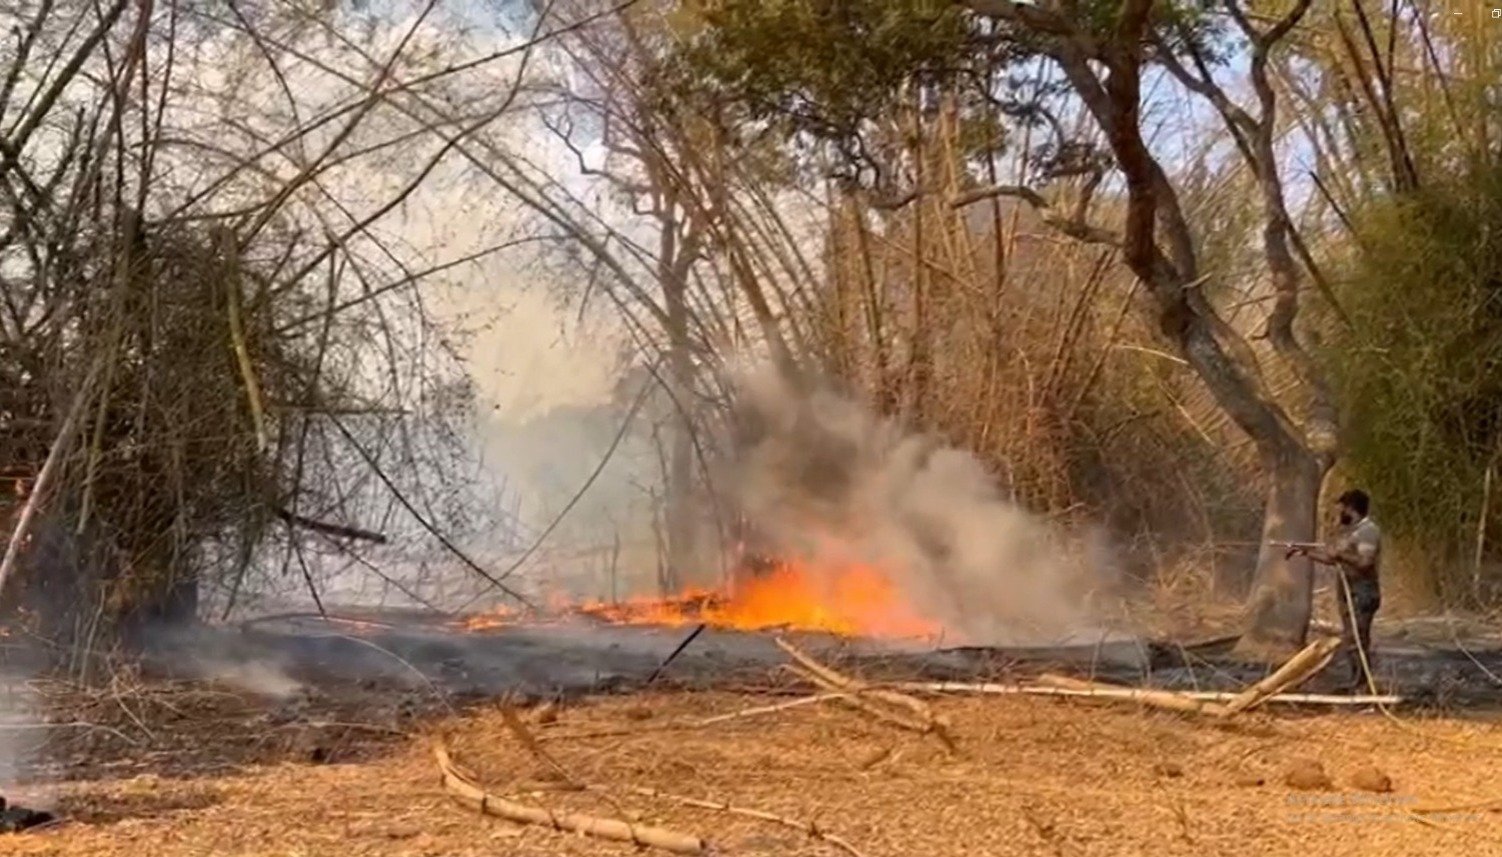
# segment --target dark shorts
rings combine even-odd
[[[1347,579],[1352,605],[1357,616],[1369,616],[1378,611],[1381,605],[1381,597],[1380,588],[1377,580],[1370,578]]]

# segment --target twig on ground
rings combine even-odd
[[[656,848],[679,854],[705,854],[709,849],[709,842],[697,836],[660,828],[640,825],[576,813],[559,813],[545,808],[523,805],[486,792],[456,768],[443,742],[434,741],[433,748],[444,789],[457,801],[482,813],[522,824],[532,824],[598,838]]]

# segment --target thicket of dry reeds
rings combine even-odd
[[[389,217],[466,141],[498,124],[518,103],[521,70],[546,36],[540,29],[486,56],[447,49],[433,1],[377,32],[383,38],[365,45],[344,32],[359,15],[276,3],[208,7],[118,0],[108,6],[41,0],[6,11],[19,39],[0,69],[0,119],[8,130],[0,171],[0,271],[0,472],[7,485],[0,506],[7,546],[0,570],[0,608],[50,643],[104,644],[136,623],[193,614],[203,590],[232,605],[247,574],[300,577],[317,603],[312,554],[351,554],[382,539],[394,507],[428,525],[453,525],[470,394],[449,334],[438,328],[417,287],[469,259],[433,262],[388,231]],[[468,106],[462,118],[435,116],[424,106],[463,95]]]

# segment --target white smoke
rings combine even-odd
[[[983,464],[970,453],[908,431],[827,388],[793,383],[776,371],[760,369],[740,373],[736,380],[737,457],[733,473],[737,499],[755,530],[777,550],[813,560],[814,569],[854,560],[878,566],[920,614],[939,623],[961,643],[973,645],[1017,645],[1094,641],[1101,637],[1103,595],[1117,577],[1102,539],[1073,536],[1006,500]]]
[[[45,737],[42,720],[38,715],[38,706],[34,690],[21,671],[0,667],[0,797],[4,797],[8,788],[12,787],[20,780],[23,766]]]

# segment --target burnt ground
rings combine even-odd
[[[219,773],[252,764],[289,761],[347,761],[369,757],[438,716],[492,706],[503,696],[520,702],[640,691],[687,634],[688,629],[590,624],[525,625],[468,633],[418,617],[386,615],[355,622],[299,617],[157,634],[145,663],[112,671],[108,683],[82,688],[41,679],[0,685],[0,750],[18,751],[25,764],[8,773],[0,752],[0,781],[110,778],[150,770],[160,775]],[[825,661],[868,679],[1010,681],[1049,671],[1162,688],[1240,689],[1266,672],[1229,659],[1230,639],[1183,646],[1130,639],[1036,648],[924,650],[792,633],[788,638]],[[1457,711],[1493,720],[1502,708],[1502,644],[1435,640],[1428,643],[1379,638],[1381,689],[1406,696],[1408,709],[1422,712]],[[768,634],[706,630],[660,673],[654,688],[679,691],[799,692],[792,677],[777,670],[787,659]],[[1302,688],[1330,692],[1347,679],[1339,663]]]
[[[0,749],[23,750],[24,764],[0,776],[12,801],[59,811],[62,826],[6,838],[5,853],[61,855],[132,853],[161,841],[160,854],[606,855],[632,850],[476,818],[455,808],[438,790],[422,736],[438,729],[454,736],[463,759],[511,794],[536,764],[498,732],[497,700],[564,700],[561,718],[536,727],[557,734],[566,763],[604,781],[738,801],[835,826],[860,838],[867,857],[910,854],[1137,853],[1149,847],[1169,853],[1355,853],[1335,811],[1318,824],[1289,825],[1301,798],[1280,779],[1311,757],[1331,770],[1330,800],[1361,791],[1352,784],[1369,761],[1391,774],[1404,801],[1461,803],[1487,797],[1502,746],[1493,725],[1498,717],[1502,646],[1477,640],[1379,638],[1383,684],[1416,700],[1396,717],[1365,711],[1271,710],[1227,724],[1075,699],[945,698],[934,704],[957,723],[963,756],[951,758],[920,737],[896,734],[846,709],[818,706],[700,732],[670,726],[705,714],[770,704],[808,691],[778,667],[787,660],[769,635],[706,630],[647,688],[642,687],[689,630],[578,624],[519,626],[471,634],[410,617],[363,617],[366,622],[330,622],[303,617],[158,635],[146,661],[88,689],[47,680],[13,681],[0,696]],[[866,678],[1008,681],[1046,670],[1166,687],[1240,688],[1264,672],[1229,660],[1229,640],[1182,646],[1126,640],[1026,649],[909,650],[795,633],[788,637],[815,656]],[[831,854],[807,838],[648,803],[640,817],[734,839],[732,854]],[[1489,811],[1462,817],[1464,834],[1451,834],[1384,804],[1399,853],[1444,853],[1502,820]],[[601,812],[600,802],[527,788],[530,802]],[[1267,849],[1237,840],[1258,832],[1274,834]],[[1320,690],[1344,677],[1331,675],[1304,689]],[[1127,816],[1099,819],[1102,806]]]
[[[147,668],[155,674],[178,678],[210,678],[272,666],[307,686],[399,687],[461,701],[500,697],[543,698],[639,689],[657,673],[656,682],[683,689],[714,689],[756,682],[787,659],[770,634],[705,629],[664,669],[663,664],[692,629],[612,625],[587,622],[511,626],[479,632],[457,631],[447,624],[408,617],[365,616],[367,623],[300,617],[159,635]],[[1238,690],[1266,674],[1266,667],[1241,663],[1229,657],[1234,637],[1201,642],[1161,642],[1125,637],[1074,640],[1046,646],[998,648],[931,648],[794,633],[787,637],[810,653],[868,677],[967,681],[1015,679],[1046,670],[1169,689]],[[1384,692],[1400,694],[1419,707],[1502,708],[1502,640],[1407,640],[1378,637],[1377,681]],[[1305,689],[1331,691],[1348,682],[1342,658]]]

